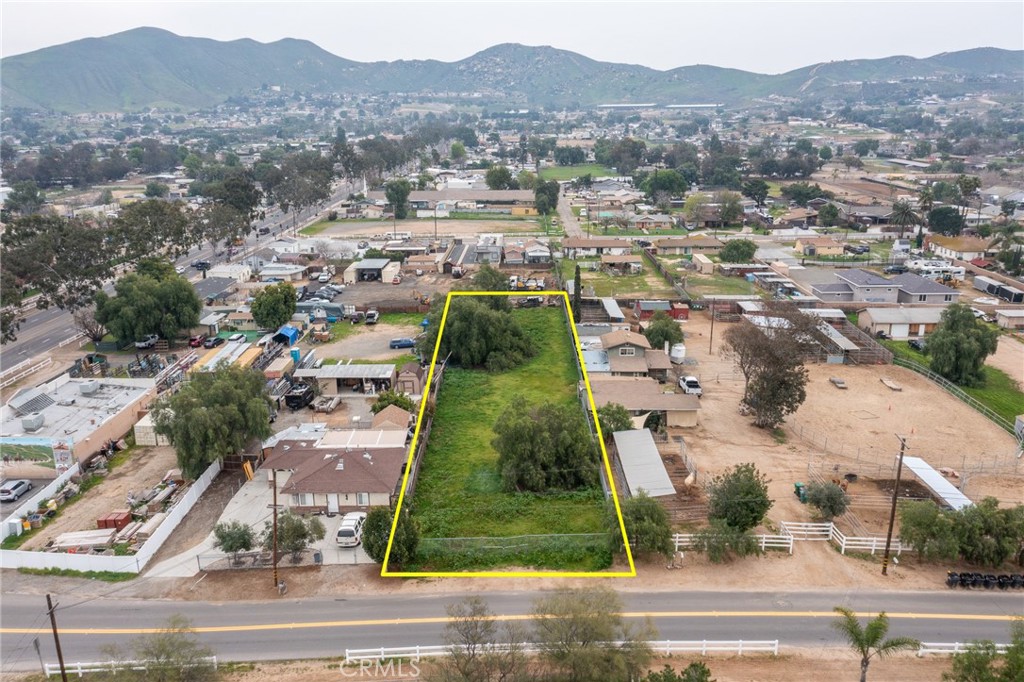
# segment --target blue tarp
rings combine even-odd
[[[284,325],[275,333],[273,340],[278,343],[284,343],[290,345],[294,345],[300,339],[300,332],[296,327],[289,325]]]

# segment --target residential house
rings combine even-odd
[[[238,310],[227,314],[224,324],[239,331],[255,331],[260,328],[255,321],[252,314],[249,310]]]
[[[983,238],[966,236],[951,237],[940,235],[928,235],[926,247],[939,257],[967,261],[978,259],[986,259],[994,250],[990,248],[991,240]]]
[[[306,279],[308,267],[301,265],[289,265],[278,263],[273,263],[267,265],[260,269],[258,275],[261,282],[298,281]]]
[[[658,230],[673,229],[676,225],[672,217],[664,214],[653,214],[651,215],[638,215],[630,217],[628,221],[630,229],[637,230]]]
[[[207,277],[222,277],[232,279],[239,283],[244,283],[249,281],[252,277],[252,269],[248,263],[223,263],[210,268],[207,272]]]
[[[632,243],[628,240],[613,238],[586,238],[568,237],[562,241],[562,253],[565,258],[574,259],[605,255],[611,255],[620,256],[630,254],[632,250]]]
[[[849,204],[837,203],[833,203],[839,210],[841,222],[847,222],[858,223],[864,225],[885,225],[889,224],[891,220],[892,210],[891,206],[884,206],[878,205],[864,206]]]
[[[390,506],[397,498],[407,457],[406,447],[369,449],[357,448],[303,446],[293,442],[279,442],[267,457],[262,468],[268,471],[276,470],[279,498],[291,512],[302,515],[323,513],[331,515],[378,506]]]
[[[193,288],[200,299],[205,301],[206,305],[225,304],[234,296],[238,290],[238,282],[232,279],[223,277],[208,277],[192,283]]]
[[[595,404],[598,408],[611,403],[621,404],[641,426],[645,419],[653,413],[661,413],[668,427],[694,427],[698,424],[697,415],[700,405],[699,399],[693,395],[666,391],[666,386],[648,377],[641,378],[618,376],[596,376],[590,379],[591,388]]]
[[[858,312],[858,326],[873,336],[882,333],[893,339],[901,339],[924,336],[933,332],[939,322],[943,309],[938,307],[902,307],[898,308],[868,308]]]
[[[671,365],[668,355],[661,349],[653,349],[645,336],[631,331],[615,331],[601,336],[601,346],[608,356],[610,371],[613,376],[649,377],[666,382]]]
[[[478,236],[478,241],[475,247],[475,262],[480,263],[488,263],[496,266],[502,262],[502,255],[504,236],[500,234],[483,234]]]
[[[657,255],[692,255],[696,254],[713,255],[718,254],[724,246],[723,242],[713,237],[703,236],[688,236],[684,238],[665,238],[653,241],[653,246]]]
[[[633,309],[634,317],[641,322],[649,320],[656,312],[661,311],[668,315],[675,320],[688,320],[689,308],[687,304],[662,300],[638,300],[635,304]]]
[[[619,256],[605,255],[601,257],[602,268],[616,270],[624,274],[640,274],[643,270],[643,260],[641,255],[629,255]]]
[[[958,302],[961,293],[955,289],[942,285],[937,282],[912,273],[904,273],[893,278],[892,282],[899,287],[897,301],[901,303],[936,304],[947,305]]]
[[[862,269],[841,270],[835,274],[837,282],[812,285],[812,293],[825,303],[837,301],[860,301],[872,303],[925,303],[945,305],[956,301],[960,295],[958,291],[911,273],[905,273],[890,279]]]
[[[395,390],[410,396],[415,396],[422,395],[423,389],[427,374],[426,370],[419,364],[415,362],[409,362],[402,366],[397,375],[395,386]]]
[[[838,256],[844,253],[843,245],[829,237],[821,237],[813,236],[805,237],[801,236],[796,241],[795,246],[795,250],[805,256]]]
[[[402,271],[408,274],[420,270],[426,273],[434,273],[439,272],[439,268],[440,258],[438,254],[425,254],[423,255],[415,255],[407,257],[402,265]]]
[[[781,227],[807,227],[817,225],[818,212],[809,208],[798,208],[791,209],[791,210],[778,218],[774,223],[774,227],[777,229]]]

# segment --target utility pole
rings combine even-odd
[[[897,437],[900,442],[900,449],[891,507],[887,536],[882,565],[882,576],[887,575],[887,570],[889,562],[890,550],[898,497],[898,487],[900,483],[904,454],[906,447],[906,441],[904,437],[897,435]]]
[[[68,680],[59,639],[55,616],[55,606],[52,602],[50,593],[46,597],[48,613],[50,619],[52,631],[54,639],[56,652],[61,674],[62,682],[68,682]]]
[[[715,315],[714,304],[714,300],[709,301],[708,308],[710,312],[711,316],[711,327],[709,337],[709,354],[713,352],[713,338]]]
[[[272,469],[273,506],[272,549],[273,581],[276,589],[279,584],[278,561],[278,521],[277,482],[276,469]]]

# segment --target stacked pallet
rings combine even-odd
[[[71,553],[86,552],[95,548],[107,548],[113,544],[117,531],[112,528],[62,533],[47,547],[53,551],[65,551]]]
[[[144,522],[136,521],[128,524],[116,535],[116,543],[121,544],[132,540],[143,526]]]
[[[165,519],[167,514],[163,512],[159,512],[150,517],[135,534],[135,540],[139,542],[144,542],[148,540]]]

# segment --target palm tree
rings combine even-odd
[[[904,200],[899,200],[894,203],[890,221],[899,228],[899,239],[903,238],[905,229],[907,226],[915,224],[919,222],[919,218],[909,203]]]
[[[896,637],[885,639],[889,625],[887,615],[882,612],[862,628],[855,614],[849,609],[835,606],[834,610],[840,617],[831,623],[832,627],[846,638],[849,644],[861,657],[861,671],[860,682],[866,682],[870,659],[875,656],[883,658],[899,651],[913,649],[920,646],[919,640],[907,637]]]
[[[934,198],[933,193],[930,187],[926,187],[919,192],[918,201],[918,205],[921,221],[918,228],[916,243],[917,248],[922,248],[924,232],[923,231],[928,221],[928,217],[934,205]]]

